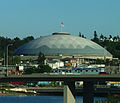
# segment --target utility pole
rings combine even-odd
[[[9,46],[12,46],[14,44],[8,44],[7,47],[7,51],[6,56],[7,56],[6,69],[6,76],[8,76],[8,50]]]

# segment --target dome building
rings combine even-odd
[[[23,45],[17,49],[14,53],[14,55],[37,55],[41,52],[48,56],[53,56],[57,55],[65,57],[66,56],[78,56],[88,58],[103,58],[105,56],[107,58],[112,58],[112,55],[105,49],[99,45],[94,42],[84,38],[76,36],[70,35],[69,33],[63,32],[59,32],[55,33],[51,34],[53,35],[44,36],[37,39],[31,41]]]
[[[37,58],[38,54],[41,52],[45,54],[46,58],[55,58],[59,59],[70,58],[74,58],[95,59],[112,59],[112,55],[105,49],[96,43],[92,41],[81,37],[75,36],[65,32],[56,32],[51,35],[45,36],[43,36],[37,39],[31,41],[23,45],[17,49],[14,53],[14,55],[24,55],[23,57],[27,59],[29,59],[31,56],[32,58],[30,59],[33,59]]]

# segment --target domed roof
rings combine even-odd
[[[23,55],[32,55],[39,54],[39,52],[41,52],[47,54],[83,54],[90,55],[88,54],[93,55],[91,54],[96,55],[112,55],[109,52],[99,45],[87,39],[81,37],[70,35],[69,33],[61,32],[56,32],[58,33],[53,33],[53,35],[44,36],[37,39],[31,41],[23,45],[17,49],[14,53],[14,54]]]

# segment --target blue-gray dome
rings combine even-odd
[[[35,55],[40,53],[38,52],[41,52],[45,54],[71,54],[69,55],[74,54],[81,54],[90,55],[88,54],[93,55],[111,55],[108,51],[99,45],[95,43],[94,42],[84,38],[76,36],[70,35],[69,33],[59,32],[57,33],[53,33],[53,35],[44,36],[29,42],[23,45],[17,49],[14,53],[16,56],[16,54],[19,55]]]

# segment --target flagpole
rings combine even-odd
[[[64,26],[64,23],[62,21],[61,26],[61,33]]]
[[[62,25],[61,27],[61,33],[62,31]]]

